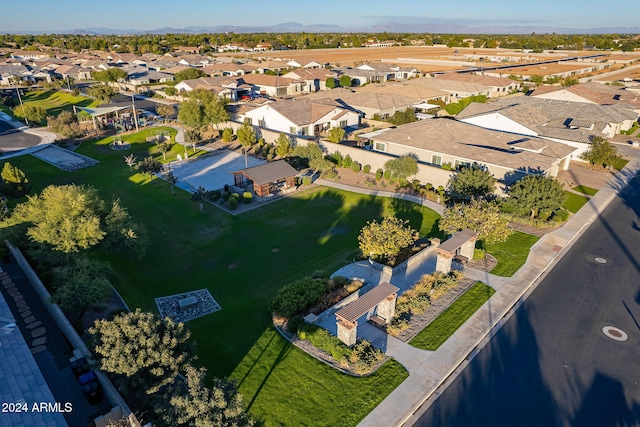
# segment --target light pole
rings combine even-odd
[[[135,101],[134,94],[131,95],[132,99],[133,117],[135,123],[136,131],[137,133],[139,130],[138,120],[137,118],[135,106]]]
[[[23,114],[25,114],[25,121],[27,126],[29,126],[28,117],[27,119],[26,114],[22,100],[18,84],[16,84],[16,90],[19,101]],[[10,63],[10,70],[12,70],[12,63]],[[10,77],[14,77],[11,71],[10,73]],[[17,78],[19,83],[20,79],[18,78]]]

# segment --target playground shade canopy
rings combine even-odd
[[[88,113],[93,117],[95,117],[107,114],[116,112],[124,109],[131,108],[130,106],[118,107],[115,106],[111,107],[98,107],[94,108],[78,107],[77,108]]]

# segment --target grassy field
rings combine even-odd
[[[126,166],[122,156],[131,152],[140,159],[150,154],[162,159],[155,145],[145,143],[145,131],[123,138],[133,144],[130,152],[114,151],[109,148],[110,138],[82,145],[77,151],[100,161],[99,165],[69,174],[29,156],[11,159],[11,163],[24,170],[37,192],[49,184],[91,184],[106,201],[118,198],[134,219],[146,225],[150,239],[150,246],[144,259],[98,250],[92,254],[110,262],[114,271],[112,282],[133,310],[137,307],[156,312],[154,298],[198,289],[207,288],[223,310],[189,323],[189,327],[198,346],[198,362],[216,376],[241,375],[241,361],[254,358],[257,366],[270,361],[258,357],[265,334],[269,334],[271,319],[266,306],[282,285],[321,269],[331,272],[351,261],[357,247],[357,235],[367,221],[393,213],[406,220],[423,235],[438,235],[436,221],[439,216],[432,210],[401,200],[372,197],[320,187],[313,187],[290,195],[284,199],[234,217],[208,204],[202,214],[187,193],[178,189],[173,198],[169,186],[160,179],[151,180]],[[404,369],[394,364],[388,364],[374,377],[358,380],[347,376],[336,383],[336,373],[296,350],[291,350],[289,367],[269,374],[269,383],[287,387],[292,366],[301,365],[298,382],[303,389],[318,389],[314,405],[345,425],[354,424],[405,377]],[[292,407],[306,408],[309,396],[297,392],[276,408],[267,409],[281,396],[266,396],[262,381],[251,375],[242,386],[248,401],[255,400],[255,414],[265,414],[265,420],[289,420],[286,425],[300,425],[308,419],[308,409],[289,416]],[[336,400],[348,401],[356,392],[363,395],[341,413],[336,409]],[[166,160],[172,159],[184,149],[176,145]],[[354,411],[353,407],[361,405],[363,409]],[[324,389],[335,390],[325,394]]]
[[[571,189],[577,192],[591,196],[593,196],[597,194],[598,190],[593,188],[581,185],[574,187]]]
[[[581,208],[589,201],[589,197],[584,196],[573,193],[565,190],[565,194],[568,196],[564,203],[564,208],[570,212],[575,213]]]
[[[540,237],[528,234],[517,231],[515,231],[505,242],[486,246],[486,252],[494,256],[498,260],[498,264],[490,273],[500,276],[510,277],[526,262],[531,247]]]
[[[354,426],[408,376],[406,370],[399,364],[392,360],[386,363],[373,374],[366,377],[358,378],[343,374],[309,356],[291,344],[272,328],[268,328],[230,376],[237,382],[251,413],[266,427],[279,426]]]
[[[25,105],[39,106],[47,111],[47,116],[56,116],[61,112],[66,110],[73,112],[73,105],[80,107],[86,107],[90,108],[99,105],[99,102],[93,99],[82,96],[75,96],[71,93],[49,90],[51,91],[29,91],[21,98]],[[42,124],[46,126],[46,118]],[[11,111],[7,113],[13,114]]]
[[[481,282],[477,282],[463,294],[414,338],[409,343],[413,346],[421,349],[434,351],[439,347],[470,317],[495,293],[495,290]]]

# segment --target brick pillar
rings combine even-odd
[[[380,317],[384,319],[386,324],[389,324],[393,318],[395,314],[395,307],[396,303],[397,295],[394,293],[378,304],[376,313]]]
[[[445,274],[451,273],[451,269],[453,254],[439,249],[437,254],[436,267],[436,271]]]
[[[353,323],[346,321],[342,319],[337,319],[337,335],[340,340],[347,345],[350,346],[354,345],[356,343],[357,335],[357,322]]]

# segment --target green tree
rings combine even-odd
[[[95,99],[101,103],[108,103],[112,97],[116,96],[116,91],[112,87],[102,84],[98,84],[92,86],[87,89],[87,95]]]
[[[163,157],[163,161],[167,162],[166,161],[166,155],[171,149],[173,145],[173,144],[170,140],[166,140],[158,144],[158,150],[162,153]]]
[[[75,116],[71,111],[63,111],[57,116],[48,116],[47,120],[50,130],[63,136],[69,138],[76,138],[81,136],[82,132]]]
[[[197,89],[188,93],[188,98],[180,104],[178,116],[178,120],[190,127],[199,127],[210,126],[212,128],[218,129],[219,124],[229,120],[229,115],[226,109],[226,101],[222,98],[204,89]]]
[[[112,67],[102,71],[93,71],[91,74],[93,78],[98,81],[106,83],[111,82],[123,81],[127,79],[128,75],[126,71],[121,68]]]
[[[339,127],[333,127],[335,128],[331,128],[328,132],[327,139],[331,142],[336,143],[340,143],[343,139],[345,134],[345,130],[343,128]]]
[[[73,185],[55,186],[51,185],[45,188],[39,195],[29,196],[27,201],[16,206],[9,220],[9,225],[27,225],[26,234],[31,241],[46,245],[52,249],[67,254],[78,252],[89,248],[97,244],[104,238],[106,233],[101,229],[100,213],[104,211],[104,202],[98,198],[95,188]]]
[[[410,177],[417,174],[419,170],[416,157],[410,154],[406,154],[398,158],[386,161],[384,166],[386,170],[390,171],[391,175],[395,175],[399,180],[404,182]]]
[[[309,167],[322,174],[323,175],[330,171],[334,170],[335,164],[329,160],[322,157],[318,157],[310,160],[309,163]]]
[[[342,75],[339,80],[339,82],[340,86],[345,87],[351,87],[352,85],[352,78],[347,75]]]
[[[542,219],[547,219],[550,214],[557,210],[562,208],[563,204],[567,197],[561,184],[555,178],[538,175],[528,175],[513,184],[508,188],[509,197],[505,203],[521,214],[528,214],[533,218],[544,216]]]
[[[237,129],[237,136],[238,140],[243,147],[248,150],[257,142],[257,136],[254,128],[249,123],[245,122],[242,126]]]
[[[275,142],[276,146],[276,154],[282,158],[287,157],[291,153],[292,149],[292,144],[290,139],[285,133],[280,133],[278,137]]]
[[[7,161],[3,166],[0,176],[2,180],[2,192],[12,197],[22,197],[28,192],[30,187],[28,178],[27,178],[25,173],[19,168],[12,165]]]
[[[175,108],[171,105],[163,104],[161,104],[156,107],[156,111],[159,115],[163,117],[164,122],[166,122],[168,117],[173,116],[176,112]]]
[[[327,78],[325,84],[326,88],[331,89],[335,88],[338,84],[336,79],[332,77],[328,77],[330,78]]]
[[[202,186],[199,186],[197,190],[192,195],[191,200],[198,204],[200,212],[202,212],[204,207],[204,204],[207,198],[207,193],[206,189]]]
[[[243,398],[238,392],[235,383],[215,378],[210,388],[206,386],[206,369],[186,366],[186,381],[176,383],[176,388],[172,391],[170,399],[170,409],[165,420],[168,425],[202,427],[253,426],[253,422],[244,411]]]
[[[172,171],[169,171],[166,176],[165,179],[168,184],[169,184],[172,194],[172,196],[176,196],[175,195],[174,187],[178,180]]]
[[[536,84],[536,86],[538,86],[542,85],[544,81],[544,77],[543,77],[539,75],[531,75],[529,79],[529,81],[530,81]]]
[[[305,145],[296,145],[292,152],[292,156],[302,159],[304,163],[308,166],[313,159],[323,158],[324,154],[321,147],[317,143],[313,142],[309,142]]]
[[[594,137],[591,142],[589,149],[582,154],[581,158],[593,165],[598,165],[607,168],[612,168],[616,163],[620,161],[621,157],[618,153],[616,147],[603,137]]]
[[[119,200],[116,200],[112,203],[110,211],[104,216],[104,229],[106,233],[104,244],[107,248],[117,250],[124,251],[134,254],[138,259],[142,259],[145,255],[148,244],[147,232],[144,226],[133,221],[125,207],[121,205]]]
[[[98,319],[88,331],[93,335],[95,346],[93,352],[97,355],[100,369],[116,375],[116,382],[123,391],[143,392],[149,395],[158,392],[162,387],[172,384],[179,373],[184,371],[186,367],[195,357],[194,348],[190,340],[190,332],[183,323],[175,323],[168,318],[163,320],[154,314],[135,309],[137,311],[116,315],[112,320]]]
[[[396,111],[392,117],[388,121],[393,124],[397,126],[418,121],[415,113],[415,109],[411,108],[406,109],[401,111]]]
[[[143,174],[147,174],[153,180],[155,174],[159,173],[162,169],[162,164],[156,159],[150,156],[143,158],[143,160],[137,163],[137,167]]]
[[[190,80],[197,79],[206,75],[201,69],[195,68],[187,68],[175,74],[174,77],[175,82],[179,82],[185,80]]]
[[[106,280],[111,271],[109,265],[99,261],[91,260],[84,256],[76,256],[71,259],[71,262],[53,269],[54,277],[54,291],[52,297],[53,302],[59,305],[62,310],[68,313],[79,313],[78,318],[82,317],[87,308],[93,307],[108,300],[111,295],[111,289]]]
[[[386,262],[393,261],[402,249],[406,248],[413,244],[414,240],[414,236],[418,233],[408,225],[408,221],[404,221],[394,216],[384,217],[380,222],[374,220],[369,222],[362,229],[358,238],[360,250],[364,256],[370,256],[381,261]]]
[[[473,199],[470,204],[454,206],[445,210],[439,223],[439,229],[447,234],[451,235],[463,229],[470,229],[478,233],[478,239],[483,241],[486,245],[505,241],[514,231],[508,226],[508,218],[502,215],[498,206],[494,203],[489,202],[485,200]]]
[[[174,96],[178,95],[178,91],[175,87],[169,86],[167,86],[164,90],[165,94],[169,96]]]
[[[44,120],[46,116],[46,111],[43,107],[27,104],[23,104],[25,105],[17,106],[14,110],[14,114],[19,117],[22,117],[34,124],[38,124]]]
[[[452,176],[449,182],[449,190],[452,194],[466,198],[486,198],[492,196],[495,189],[496,179],[488,170],[475,167],[471,167],[461,169]]]

